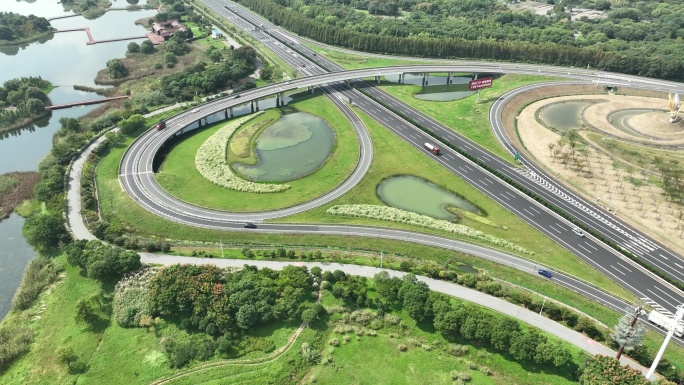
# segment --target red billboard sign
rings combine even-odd
[[[479,90],[485,88],[491,87],[492,85],[493,79],[494,78],[490,77],[488,78],[484,78],[472,80],[469,83],[469,90],[472,91]]]

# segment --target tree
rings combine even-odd
[[[141,51],[141,47],[136,42],[132,42],[128,44],[127,48],[127,52],[130,53],[140,53]]]
[[[171,52],[167,52],[164,56],[164,61],[167,65],[170,64],[176,64],[177,62],[177,58],[175,54]]]
[[[515,360],[522,362],[533,362],[537,348],[540,343],[545,342],[545,339],[537,330],[533,329],[526,332],[517,332],[511,339],[510,353]]]
[[[75,312],[75,320],[80,323],[84,323],[90,325],[91,325],[100,318],[98,317],[95,309],[92,303],[89,299],[83,298],[76,303]]]
[[[33,99],[28,99],[25,104],[27,110],[29,114],[36,115],[37,115],[45,111],[45,106],[44,102],[38,99],[32,98]]]
[[[375,288],[381,298],[391,305],[396,303],[399,297],[399,291],[402,285],[401,279],[396,277],[390,277],[388,272],[384,271],[375,275],[374,278]]]
[[[305,310],[302,313],[302,321],[310,325],[317,320],[318,320],[318,316],[317,312],[313,309],[310,308]]]
[[[246,330],[252,327],[255,323],[257,319],[257,312],[254,306],[250,304],[248,304],[241,307],[238,311],[236,316],[236,320],[239,327]]]
[[[60,123],[62,129],[68,132],[80,132],[81,128],[80,124],[78,120],[73,118],[64,117],[59,119],[59,123]]]
[[[273,76],[275,72],[275,71],[273,66],[265,65],[260,70],[260,79],[263,80],[270,80]]]
[[[57,246],[62,242],[66,243],[69,239],[69,235],[61,218],[55,214],[47,213],[39,213],[31,216],[27,219],[23,228],[23,233],[29,244],[30,244],[39,251],[44,252],[52,248]]]
[[[74,351],[71,347],[66,347],[62,346],[57,350],[56,354],[58,362],[67,365],[70,372],[73,368],[73,364],[77,362],[78,358]]]
[[[641,324],[637,323],[638,319],[638,315],[641,311],[641,308],[638,308],[637,315],[631,314],[627,314],[621,317],[617,325],[615,325],[614,330],[610,335],[614,342],[620,347],[617,354],[616,359],[619,359],[623,351],[629,351],[642,344],[643,336],[645,332],[645,327]]]
[[[506,351],[509,349],[512,336],[520,330],[520,325],[516,320],[506,317],[497,319],[493,324],[490,337],[490,341],[493,347],[501,351]]]
[[[140,45],[140,52],[144,54],[151,54],[155,52],[155,50],[154,45],[148,40],[144,40]]]
[[[412,318],[418,322],[426,322],[432,320],[432,304],[430,298],[430,290],[426,283],[417,280],[413,274],[407,274],[402,281],[402,286],[399,293],[401,300],[402,298],[403,307]]]
[[[123,78],[128,75],[128,70],[120,59],[114,59],[109,61],[107,65],[108,71],[111,77],[115,79]]]
[[[121,130],[122,134],[131,134],[137,131],[145,126],[146,120],[142,115],[138,114],[134,114],[127,119],[121,121],[117,124]]]

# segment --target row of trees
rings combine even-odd
[[[35,35],[41,34],[51,30],[51,26],[48,20],[43,17],[38,17],[34,15],[29,15],[27,16],[10,12],[0,12],[0,40],[11,41],[22,39],[30,38]]]
[[[97,240],[91,241],[79,240],[69,244],[64,248],[67,255],[67,261],[73,266],[77,266],[89,277],[103,282],[110,281],[115,281],[121,278],[125,273],[139,269],[141,265],[140,260],[140,256],[136,252],[105,244]]]
[[[363,51],[402,55],[453,58],[475,58],[522,62],[532,62],[566,66],[587,67],[611,71],[669,79],[683,79],[684,68],[676,53],[683,49],[675,43],[661,47],[655,41],[642,45],[622,41],[622,45],[608,41],[586,47],[561,43],[560,39],[544,34],[531,41],[526,41],[520,37],[536,35],[524,26],[506,34],[503,26],[494,21],[484,22],[480,19],[464,21],[462,26],[447,25],[427,19],[407,33],[400,33],[399,28],[407,19],[396,20],[383,31],[366,31],[357,29],[358,21],[353,19],[343,26],[326,22],[327,18],[307,16],[307,12],[301,12],[268,0],[243,0],[244,4],[273,22],[301,35],[326,43]],[[465,31],[466,35],[455,36],[451,33],[440,34],[425,32],[440,25],[446,31]],[[473,28],[485,25],[492,26],[492,36],[488,36]],[[574,28],[560,34],[574,42]],[[545,33],[560,31],[562,27],[544,28]],[[482,16],[487,19],[499,13]],[[375,23],[391,22],[384,19]]]
[[[572,355],[561,343],[550,341],[536,329],[523,330],[515,319],[504,317],[494,317],[475,306],[453,305],[449,298],[440,294],[431,292],[427,284],[418,280],[412,273],[402,278],[390,277],[387,271],[374,276],[375,288],[379,296],[379,302],[390,308],[403,308],[411,318],[420,324],[431,325],[447,340],[453,342],[463,339],[491,346],[495,349],[509,354],[520,363],[533,363],[553,366],[559,368],[569,368],[572,362]]]

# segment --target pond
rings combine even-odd
[[[646,113],[657,111],[660,110],[650,109],[631,109],[629,110],[618,111],[609,115],[608,118],[609,123],[618,129],[629,134],[634,135],[645,137],[644,135],[630,128],[625,122],[630,118]]]
[[[455,216],[446,209],[450,206],[455,207],[472,213],[479,214],[479,208],[465,199],[434,184],[417,177],[405,175],[388,178],[379,184],[377,188],[377,192],[380,198],[385,204],[401,209],[418,213],[440,219],[449,220],[456,220]]]
[[[575,102],[566,102],[554,104],[545,108],[539,113],[539,117],[547,126],[559,131],[565,132],[571,129],[580,128],[582,124],[581,119],[581,113],[584,107],[588,106],[590,104],[585,101],[579,101]]]
[[[255,148],[258,161],[257,165],[251,166],[233,162],[232,167],[245,178],[255,181],[289,181],[298,179],[311,173],[321,167],[330,156],[334,142],[334,131],[326,121],[312,114],[298,112],[285,115],[262,131],[257,140]]]
[[[473,91],[468,90],[468,83],[472,80],[471,77],[458,77],[452,76],[451,80],[453,84],[447,84],[447,75],[439,76],[435,74],[430,74],[427,78],[427,86],[422,86],[421,91],[413,95],[418,99],[429,101],[450,101],[462,99],[476,93]],[[422,74],[404,74],[404,84],[418,85],[421,86],[423,77]],[[386,75],[385,80],[398,83],[399,79],[399,75]]]

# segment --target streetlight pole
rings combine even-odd
[[[380,268],[384,267],[383,266],[383,253],[381,250],[380,263]]]
[[[540,310],[539,314],[541,315],[545,304],[545,302],[547,298],[548,297],[545,297]]]
[[[684,304],[677,307],[677,311],[673,320],[669,328],[667,335],[650,368],[646,375],[646,379],[650,379],[654,372],[667,346],[675,331],[678,326],[679,321],[681,321],[684,316]]]

